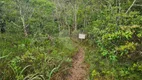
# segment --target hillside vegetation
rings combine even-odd
[[[142,0],[0,0],[0,64],[0,80],[69,80],[78,79],[82,78],[81,80],[138,80],[142,80]],[[82,40],[78,39],[78,33],[82,33],[86,34],[86,39]],[[85,75],[85,79],[78,75],[82,75],[84,73]],[[86,71],[82,73],[81,71]],[[77,77],[72,77],[76,75]]]

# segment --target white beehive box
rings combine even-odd
[[[85,39],[86,35],[87,34],[81,34],[80,32],[79,37],[79,39]]]

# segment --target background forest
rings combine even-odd
[[[0,0],[0,31],[1,29],[0,38],[0,80],[53,80],[54,77],[62,77],[61,75],[66,76],[68,68],[70,68],[72,61],[72,57],[77,50],[78,45],[82,46],[85,50],[85,63],[87,63],[89,68],[89,72],[87,78],[89,80],[142,80],[142,0]],[[81,42],[78,38],[78,33],[83,33],[87,34],[86,39]],[[56,74],[60,72],[60,76]],[[60,80],[59,78],[56,80]]]

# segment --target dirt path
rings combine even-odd
[[[83,48],[79,47],[79,49],[75,56],[73,57],[73,61],[72,66],[69,70],[68,73],[69,71],[68,77],[67,75],[66,80],[87,80],[87,75],[88,71],[87,73],[88,69],[87,66],[84,62],[85,53],[84,52]]]

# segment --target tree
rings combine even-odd
[[[5,30],[6,24],[4,18],[4,10],[3,9],[4,1],[0,1],[0,13],[1,11],[0,16],[0,26],[1,30],[0,28],[1,32],[2,33],[3,33],[7,30]]]
[[[16,1],[16,6],[18,9],[20,20],[21,20],[24,32],[24,35],[27,36],[28,36],[28,29],[30,24],[28,23],[29,19],[33,16],[34,10],[34,8],[30,5],[29,0],[25,1],[27,0],[16,0],[15,3]]]

